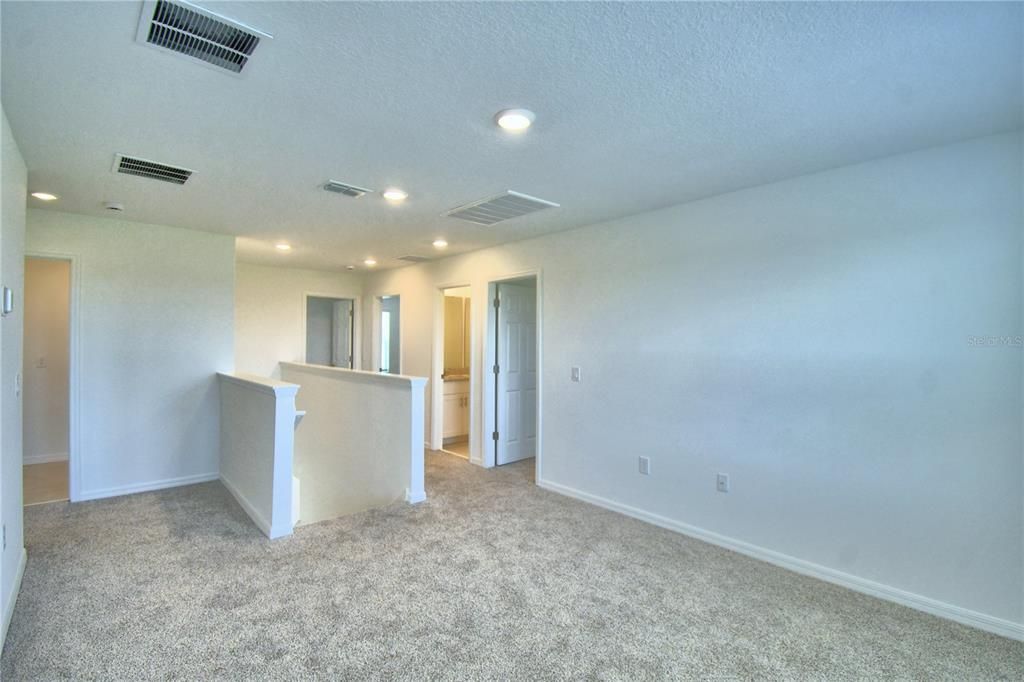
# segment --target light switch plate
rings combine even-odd
[[[580,367],[571,367],[571,381],[578,383],[580,382]]]

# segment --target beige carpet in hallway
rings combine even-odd
[[[1024,645],[824,583],[532,486],[532,461],[487,471],[449,454],[427,455],[427,502],[412,508],[405,504],[300,528],[292,538],[266,541],[219,482],[85,503],[42,505],[26,509],[27,569],[0,666],[3,681],[70,679],[451,679],[602,679],[971,680],[1022,679]]]

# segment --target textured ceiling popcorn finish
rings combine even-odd
[[[254,57],[241,79],[134,41],[141,9],[138,3],[2,2],[2,102],[29,169],[29,183],[60,195],[59,210],[101,215],[103,198],[115,195],[128,206],[125,218],[238,235],[242,261],[281,263],[273,242],[284,235],[296,246],[288,264],[339,270],[354,257],[373,252],[385,268],[442,232],[452,254],[571,228],[878,157],[1018,128],[1022,126],[1022,5],[1018,3],[200,3],[203,8],[274,34],[273,60]],[[510,188],[557,200],[562,206],[486,227],[446,218],[446,210]],[[111,155],[121,149],[203,170],[182,187],[109,173]],[[326,178],[356,176],[369,187],[403,187],[412,197],[398,208],[381,201],[344,201],[322,189]],[[494,113],[512,107],[527,107],[538,114],[533,127],[513,136],[494,125]]]

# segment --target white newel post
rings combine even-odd
[[[258,527],[271,539],[291,535],[295,524],[293,504],[294,434],[297,416],[295,402],[298,385],[251,375],[220,373],[219,377],[220,399],[220,479]]]
[[[413,504],[425,501],[426,497],[424,478],[424,419],[426,378],[411,378],[412,389],[411,394],[410,473],[410,485],[407,491],[406,498],[409,503]]]

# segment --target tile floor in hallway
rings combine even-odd
[[[69,496],[69,465],[68,460],[25,465],[23,469],[23,504],[27,506],[42,503],[67,500]]]

